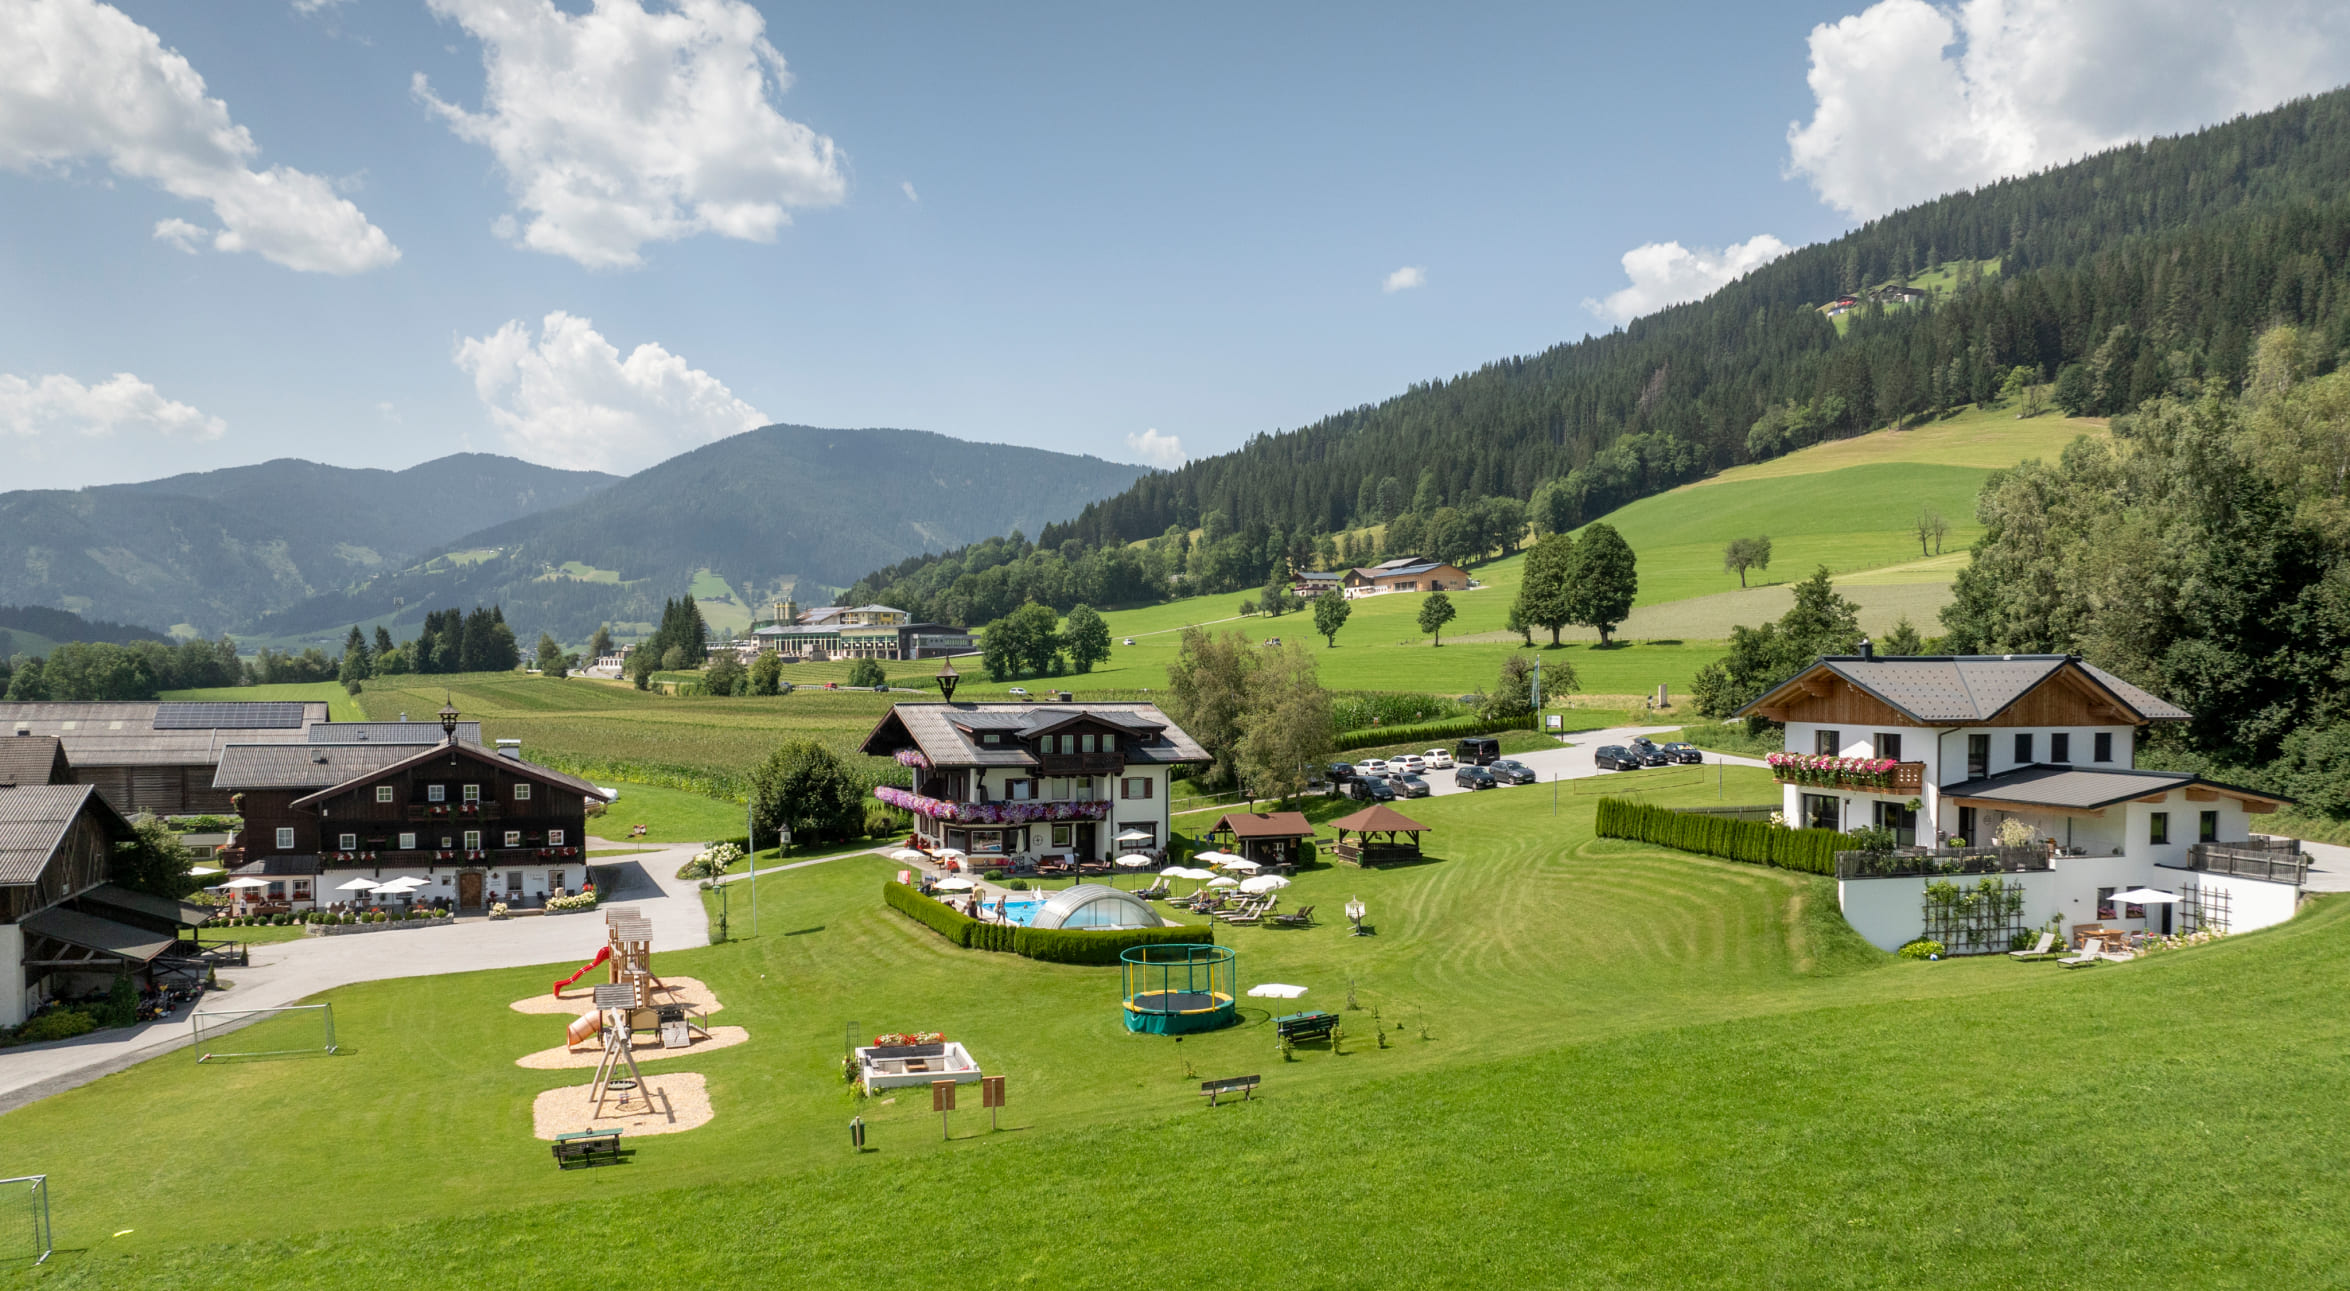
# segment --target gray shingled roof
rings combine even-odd
[[[417,745],[396,743],[322,744],[232,745],[223,748],[212,787],[231,791],[296,788],[322,789],[373,773],[417,755]]]
[[[273,854],[234,868],[226,877],[282,878],[290,876],[313,876],[322,873],[319,857],[314,854]]]
[[[41,785],[0,788],[0,885],[20,885],[34,883],[55,852],[69,825],[96,795],[93,785]],[[96,799],[96,809],[110,816],[117,815],[100,799]]]
[[[75,900],[127,911],[176,924],[196,925],[206,922],[214,913],[210,908],[190,902],[152,895],[108,883],[80,894]]]
[[[153,701],[48,701],[40,702],[0,702],[0,740],[12,736],[21,725],[31,734],[60,737],[71,763],[80,768],[150,765],[193,765],[217,763],[221,749],[231,743],[299,742],[305,738],[302,728],[250,729],[193,727],[159,730],[153,725],[160,705]],[[327,704],[312,701],[303,705],[304,722],[326,721]]]
[[[379,745],[342,747],[353,749],[367,749],[394,755],[380,764],[364,766],[352,763],[357,768],[333,783],[317,786],[314,792],[296,801],[294,805],[299,807],[347,785],[442,756],[452,747],[483,761],[493,760],[507,769],[521,771],[542,782],[566,788],[600,800],[604,798],[602,790],[588,781],[518,758],[503,757],[494,750],[479,745],[461,742],[453,746],[446,744],[428,747]]]
[[[25,932],[143,964],[171,950],[177,941],[175,937],[138,928],[60,907],[52,907],[25,918],[21,923]]]
[[[338,744],[385,743],[413,745],[440,744],[445,738],[438,720],[401,722],[323,722],[311,725],[307,731],[310,743]],[[470,743],[483,743],[480,721],[461,721],[456,724],[458,739]]]
[[[16,736],[0,733],[0,785],[41,785],[51,783],[61,761],[62,743],[54,736]],[[70,764],[65,769],[70,780]]]
[[[947,703],[897,703],[867,739],[866,752],[886,755],[903,746],[883,735],[893,722],[901,724],[913,742],[936,766],[1031,767],[1036,759],[1021,745],[984,746],[957,725],[1017,734],[1084,715],[1124,728],[1135,736],[1125,759],[1132,764],[1206,763],[1211,760],[1202,748],[1155,705],[1137,702],[1073,703],[1052,705]],[[1160,726],[1158,734],[1146,739],[1142,728]],[[1037,722],[1042,714],[1051,714],[1049,720]]]
[[[2044,765],[2036,765],[1940,788],[1945,798],[1971,798],[2020,805],[2092,809],[2197,783],[2198,778],[2191,773],[2144,770],[2089,769]]]
[[[2145,721],[2186,720],[2190,713],[2071,655],[1983,656],[1823,656],[1810,667],[1823,667],[1908,716],[1922,722],[1966,723],[1989,720],[2067,666],[2077,668]],[[1765,699],[1794,680],[1790,677],[1765,691]]]

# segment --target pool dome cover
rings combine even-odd
[[[1160,927],[1164,923],[1147,904],[1130,892],[1100,884],[1081,884],[1052,894],[1036,911],[1028,926],[1040,929],[1074,929]]]

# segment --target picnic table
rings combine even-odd
[[[1321,1010],[1311,1010],[1280,1017],[1275,1020],[1277,1034],[1281,1039],[1294,1042],[1303,1040],[1328,1039],[1339,1024],[1337,1015]]]
[[[590,1129],[557,1135],[551,1146],[559,1169],[567,1169],[575,1162],[592,1167],[600,1154],[616,1164],[619,1160],[621,1129]]]

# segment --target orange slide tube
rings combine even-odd
[[[568,978],[557,981],[553,986],[552,992],[555,997],[560,998],[562,990],[573,984],[609,959],[611,952],[611,946],[607,945],[599,949],[594,959],[589,962]]]

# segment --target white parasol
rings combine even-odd
[[[1120,867],[1132,869],[1138,869],[1148,867],[1156,862],[1152,858],[1137,854],[1128,854],[1116,857],[1113,863]]]
[[[368,891],[377,890],[379,885],[372,880],[362,877],[355,877],[334,889],[340,891]]]
[[[1234,854],[1211,848],[1194,853],[1192,859],[1211,866],[1220,866],[1229,861],[1241,859]]]
[[[2140,888],[2117,893],[2108,900],[2113,903],[2128,905],[2169,904],[2181,902],[2182,898],[2175,894],[2144,888]]]
[[[926,854],[911,848],[901,848],[889,853],[889,859],[899,862],[914,862],[927,859]]]
[[[191,868],[187,873],[192,877],[206,877],[219,874],[224,872],[221,868],[212,866],[203,866],[199,865]]]
[[[1225,876],[1219,876],[1207,881],[1206,886],[1213,888],[1235,888],[1241,885],[1239,880]]]
[[[250,889],[265,888],[269,885],[266,880],[249,877],[241,877],[226,881],[219,886],[228,889]]]
[[[1289,886],[1290,880],[1278,875],[1260,875],[1243,880],[1239,885],[1242,891],[1255,894],[1273,891]]]
[[[951,876],[937,882],[934,886],[935,890],[946,891],[969,891],[976,885],[968,878],[960,876]]]
[[[429,880],[415,876],[402,876],[375,886],[377,892],[412,893],[418,889],[429,885]]]
[[[1155,835],[1149,832],[1138,830],[1130,829],[1115,835],[1115,841],[1120,844],[1145,843],[1151,843],[1155,841]]]
[[[1244,873],[1253,873],[1263,868],[1261,863],[1241,857],[1233,857],[1221,863],[1222,868]]]
[[[1288,999],[1299,998],[1307,992],[1308,987],[1277,983],[1267,983],[1253,987],[1246,993],[1253,997]]]

